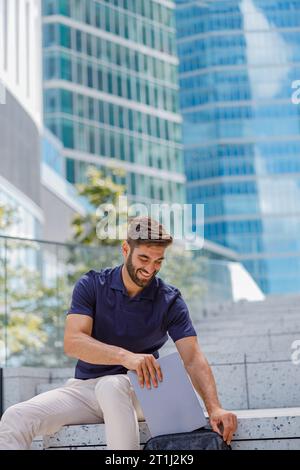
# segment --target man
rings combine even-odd
[[[237,426],[236,415],[221,408],[212,372],[197,342],[197,335],[191,321],[187,307],[178,289],[165,283],[156,276],[161,267],[166,249],[172,242],[172,238],[160,224],[147,217],[140,217],[132,220],[129,225],[127,239],[122,245],[124,263],[114,268],[107,268],[98,272],[90,271],[79,279],[74,288],[71,305],[66,321],[64,345],[65,354],[78,359],[74,378],[68,380],[64,386],[37,396],[29,400],[11,407],[4,413],[0,425],[0,449],[29,449],[34,436],[51,434],[59,430],[63,425],[105,422],[105,430],[108,450],[136,450],[140,449],[138,420],[143,420],[144,416],[127,374],[128,370],[136,371],[141,386],[157,387],[164,377],[157,360],[158,351],[171,335],[196,390],[203,397],[213,430],[223,435],[223,439],[229,443]]]

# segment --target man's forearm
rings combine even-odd
[[[130,352],[127,350],[117,346],[107,344],[99,341],[84,333],[81,333],[69,341],[67,345],[65,343],[65,353],[70,356],[92,364],[115,365],[123,365],[124,359]]]
[[[221,407],[218,397],[215,380],[211,369],[205,357],[201,355],[201,357],[197,357],[189,366],[186,366],[186,369],[189,375],[196,390],[202,398],[205,404],[207,411],[209,415],[216,409]]]

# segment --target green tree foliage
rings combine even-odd
[[[0,363],[4,363],[6,359],[10,359],[16,357],[20,354],[36,354],[39,349],[43,346],[47,340],[47,336],[43,322],[41,301],[41,297],[49,297],[49,293],[42,285],[38,273],[30,271],[27,266],[23,256],[21,256],[21,263],[18,256],[21,252],[25,253],[26,249],[26,244],[31,243],[26,241],[18,242],[16,240],[4,238],[0,240]],[[9,204],[2,204],[0,206],[0,233],[7,233],[19,219],[17,210],[12,208]]]
[[[17,210],[16,212],[11,206],[0,201],[0,234],[5,234],[8,229],[14,224],[17,222],[18,218]]]
[[[159,275],[168,283],[178,288],[181,292],[190,309],[192,315],[197,315],[197,307],[207,289],[205,278],[205,264],[201,258],[196,256],[194,251],[185,250],[183,246],[173,244],[166,250],[166,259]]]
[[[119,224],[124,215],[119,209],[118,198],[124,194],[125,187],[121,185],[114,183],[111,176],[104,176],[103,173],[94,167],[90,167],[87,172],[87,182],[82,184],[77,185],[78,192],[80,196],[85,197],[91,206],[91,210],[84,215],[78,214],[75,215],[72,222],[73,234],[73,241],[80,244],[97,246],[110,245],[120,245],[120,239],[100,239],[97,233],[97,227],[99,227],[99,207],[105,205],[112,205],[115,209],[116,223]],[[115,169],[111,171],[113,176],[122,176],[125,174],[120,170]]]

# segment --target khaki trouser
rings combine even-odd
[[[0,449],[29,449],[33,440],[36,436],[53,434],[59,430],[63,425],[105,423],[105,429],[107,449],[114,450],[140,450],[138,420],[144,420],[143,413],[127,374],[116,374],[88,380],[70,379],[61,387],[38,395],[27,401],[12,406],[5,411],[0,422]]]

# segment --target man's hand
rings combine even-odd
[[[231,412],[225,410],[221,408],[214,409],[209,415],[210,423],[214,431],[223,436],[223,440],[229,444],[230,444],[233,435],[237,428],[237,418],[235,414]]]
[[[131,352],[125,355],[124,361],[121,362],[123,366],[130,370],[135,370],[137,373],[140,385],[144,388],[144,382],[149,390],[151,388],[150,377],[155,388],[158,386],[157,376],[160,382],[163,378],[162,372],[158,362],[152,354],[136,354]]]

